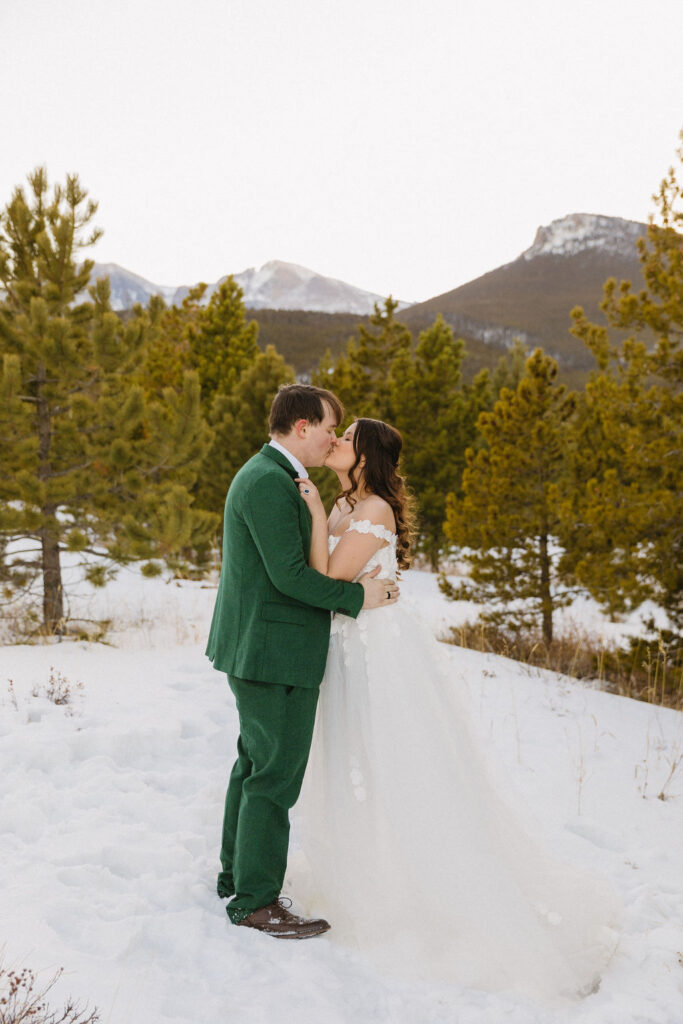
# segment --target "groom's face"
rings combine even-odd
[[[315,424],[307,422],[305,439],[306,447],[302,461],[307,468],[323,465],[325,459],[337,442],[336,434],[337,422],[336,416],[330,407],[323,402],[325,413],[322,422]]]

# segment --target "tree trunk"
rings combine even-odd
[[[64,624],[63,591],[62,585],[59,542],[59,528],[56,513],[58,507],[49,501],[41,506],[41,527],[40,531],[42,552],[43,600],[43,629],[50,634],[62,634]],[[36,407],[39,441],[38,479],[47,485],[52,475],[50,459],[51,439],[51,420],[49,404],[44,394],[46,379],[45,366],[39,365],[36,374],[37,403]]]
[[[548,536],[545,532],[540,537],[540,566],[541,574],[540,585],[543,635],[545,643],[549,647],[553,640],[552,605],[552,600],[550,586],[550,560],[548,552]]]
[[[63,634],[64,618],[63,595],[58,532],[48,525],[44,525],[41,529],[43,591],[43,625],[46,632],[52,634]],[[54,505],[42,509],[43,520],[52,518],[56,528],[56,521],[54,517]]]

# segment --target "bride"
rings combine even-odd
[[[403,602],[374,611],[362,611],[356,620],[339,614],[333,618],[329,655],[321,692],[309,764],[298,809],[305,862],[295,883],[308,906],[324,907],[332,923],[331,939],[369,955],[382,969],[440,979],[488,991],[512,989],[548,1003],[578,998],[598,989],[601,972],[613,951],[619,903],[609,884],[586,871],[555,861],[497,792],[467,722],[467,712],[442,649],[411,608]],[[327,522],[320,495],[310,480],[300,480],[300,491],[312,514],[311,566],[334,578],[351,580],[379,565],[383,577],[394,578],[408,565],[413,520],[410,503],[398,466],[402,442],[399,432],[384,422],[363,418],[350,425],[324,463],[338,474],[342,491]]]

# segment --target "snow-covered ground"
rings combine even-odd
[[[214,671],[202,653],[216,590],[201,584],[145,581],[129,570],[102,592],[83,591],[72,603],[72,613],[116,621],[105,645],[70,642],[0,648],[0,915],[5,966],[32,966],[46,982],[61,965],[66,969],[52,1002],[70,993],[99,1007],[104,1024],[289,1024],[293,1021],[320,1024],[447,1024],[679,1024],[683,1019],[683,762],[671,778],[672,767],[683,753],[683,714],[622,698],[503,658],[451,647],[452,684],[468,691],[473,726],[482,744],[546,828],[555,853],[608,876],[626,907],[619,945],[598,992],[569,1009],[549,1011],[513,994],[493,994],[383,976],[326,937],[290,944],[231,926],[214,890],[223,800],[237,735],[237,717],[225,677]],[[404,576],[403,600],[414,600],[438,632],[466,617],[467,609],[444,602],[431,575],[412,571]],[[69,703],[57,705],[45,695],[51,674],[54,684],[70,687]],[[575,606],[581,622],[601,629],[594,607]]]

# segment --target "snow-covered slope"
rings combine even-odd
[[[632,258],[638,238],[644,236],[647,229],[645,224],[613,217],[581,213],[574,213],[553,221],[549,225],[539,227],[532,246],[521,255],[526,260],[548,255],[574,255],[592,250]]]
[[[294,309],[328,312],[348,312],[360,315],[372,313],[375,302],[383,303],[385,297],[357,288],[342,281],[323,276],[311,270],[294,264],[271,260],[258,270],[251,268],[234,276],[244,291],[245,303],[250,308]],[[400,308],[408,304],[400,302]]]
[[[177,288],[170,286],[157,285],[113,263],[95,263],[91,277],[91,281],[104,277],[109,277],[111,292],[111,307],[116,310],[130,309],[134,305],[139,303],[145,306],[152,295],[161,294],[165,301],[169,304],[173,303],[177,292]],[[82,294],[82,298],[86,299],[88,295]]]
[[[679,866],[683,839],[683,772],[668,776],[683,747],[683,714],[622,698],[498,657],[450,647],[451,684],[465,693],[477,739],[544,825],[554,853],[609,877],[626,909],[619,945],[597,992],[567,1010],[550,1011],[511,993],[494,994],[382,975],[334,942],[334,932],[305,943],[284,943],[230,925],[214,890],[222,806],[238,731],[237,713],[224,676],[213,670],[202,653],[216,590],[196,583],[145,581],[129,570],[103,592],[85,589],[74,601],[74,613],[114,617],[113,647],[72,643],[0,648],[3,687],[0,691],[0,911],[4,965],[38,969],[43,983],[63,964],[67,973],[54,991],[53,1006],[68,993],[97,1005],[106,1024],[206,1024],[217,1020],[253,1024],[539,1024],[681,1024],[683,1000],[683,880]],[[409,572],[404,575],[402,600],[412,601],[438,627],[464,612],[444,601],[431,574]],[[58,706],[45,695],[48,682],[60,675],[71,687],[70,702]],[[296,813],[291,856],[297,854]]]
[[[376,302],[382,303],[385,297],[356,287],[339,280],[326,277],[304,267],[280,261],[270,261],[259,269],[251,268],[233,275],[244,292],[246,307],[257,309],[261,308],[316,311],[330,313],[345,312],[363,316],[372,313]],[[146,305],[152,295],[160,293],[168,304],[179,304],[188,292],[190,287],[157,285],[113,263],[101,264],[96,262],[91,279],[108,276],[110,280],[112,308],[116,310],[128,309],[137,302]],[[205,304],[226,276],[208,286],[204,298]],[[404,308],[409,303],[401,302],[398,308]]]

